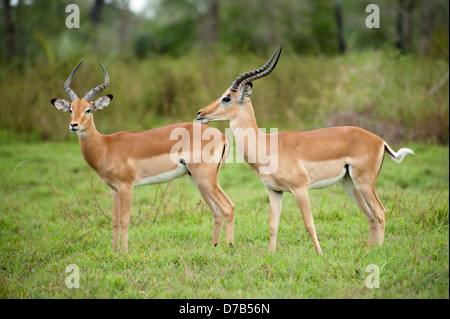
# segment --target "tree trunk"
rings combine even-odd
[[[90,14],[90,18],[93,23],[96,24],[100,21],[101,12],[104,4],[104,0],[95,0],[92,10]]]
[[[424,54],[428,52],[431,43],[431,39],[433,23],[432,15],[431,10],[431,5],[429,1],[424,1],[422,4],[422,9],[421,13],[422,19],[422,31],[421,52]]]
[[[7,52],[7,57],[8,61],[10,61],[14,59],[17,55],[16,41],[15,36],[15,28],[12,15],[11,9],[11,5],[10,0],[3,0],[3,4],[5,16],[5,20],[7,35],[7,41],[8,45]]]
[[[343,29],[343,22],[341,6],[341,0],[335,0],[334,2],[335,14],[337,29],[338,46],[339,52],[340,54],[344,54],[346,50],[346,46],[344,38]]]
[[[216,43],[218,38],[219,22],[219,0],[211,0],[210,5],[208,9],[209,29],[207,37],[207,41],[208,45],[214,44]]]
[[[403,32],[404,26],[404,0],[399,0],[398,2],[397,15],[397,19],[396,26],[397,34],[396,47],[401,53],[405,53],[404,44],[404,30]]]
[[[120,20],[119,41],[119,45],[121,54],[124,54],[129,46],[130,33],[131,25],[131,17],[129,9],[129,0],[121,0],[120,2],[121,14]]]

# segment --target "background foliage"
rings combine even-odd
[[[191,121],[197,110],[219,96],[241,72],[260,66],[280,42],[284,49],[280,64],[271,77],[257,83],[253,97],[261,127],[304,130],[333,125],[358,125],[374,131],[391,141],[414,140],[448,143],[448,1],[416,1],[412,0],[374,1],[380,8],[380,29],[368,29],[365,25],[367,1],[312,1],[282,0],[278,1],[196,0],[149,0],[140,12],[130,11],[131,2],[126,0],[75,1],[80,7],[80,28],[68,29],[65,24],[68,15],[65,11],[66,6],[74,1],[3,0],[1,4],[0,35],[0,99],[4,102],[0,110],[0,127],[26,138],[49,139],[68,138],[67,118],[51,109],[49,98],[66,96],[62,85],[73,67],[81,60],[86,60],[73,82],[74,89],[81,95],[103,80],[101,71],[96,63],[97,58],[105,64],[111,76],[111,85],[107,92],[115,95],[114,103],[101,115],[100,130],[106,133],[127,129],[144,129],[176,121]],[[340,13],[342,24],[335,18]]]

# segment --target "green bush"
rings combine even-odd
[[[336,125],[357,125],[372,131],[391,142],[398,142],[408,140],[429,141],[447,144],[449,139],[449,92],[445,75],[448,69],[448,61],[415,56],[400,56],[393,52],[369,51],[333,57],[317,57],[296,55],[284,50],[276,70],[269,77],[255,82],[252,100],[259,126],[269,128],[307,130]],[[250,54],[234,55],[223,55],[216,49],[209,52],[192,51],[180,57],[156,56],[150,59],[135,60],[108,58],[102,61],[110,73],[111,85],[104,93],[115,95],[114,102],[106,109],[94,115],[99,132],[110,133],[121,130],[142,130],[174,122],[191,121],[195,118],[198,110],[220,96],[240,73],[259,67],[266,61],[267,56]],[[0,98],[3,102],[0,112],[0,124],[2,128],[24,136],[35,136],[42,139],[59,140],[71,137],[68,130],[69,115],[57,111],[50,103],[50,99],[56,97],[68,98],[62,86],[77,61],[52,62],[38,62],[20,70],[13,68],[0,69]],[[94,58],[88,56],[72,82],[72,87],[80,96],[103,81],[102,73]],[[229,124],[217,124],[222,128]]]

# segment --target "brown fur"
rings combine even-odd
[[[178,127],[189,131],[191,139],[189,145],[184,145],[189,151],[188,157],[197,155],[213,140],[203,139],[196,149],[193,141],[194,123],[175,124],[150,130],[137,132],[125,131],[107,135],[100,134],[95,127],[92,114],[95,110],[95,102],[77,98],[70,104],[62,99],[55,99],[51,102],[59,109],[66,111],[71,110],[71,124],[68,128],[77,127],[80,147],[84,159],[98,174],[102,181],[111,188],[114,200],[113,217],[113,249],[117,250],[121,233],[122,247],[126,252],[128,248],[128,231],[133,188],[134,184],[145,178],[172,171],[181,165],[185,165],[202,196],[213,211],[214,219],[214,227],[212,244],[217,245],[224,216],[226,221],[226,241],[233,246],[234,234],[234,205],[221,188],[217,179],[218,170],[228,151],[228,145],[226,137],[222,133],[216,132],[221,136],[221,140],[214,140],[215,146],[220,150],[212,163],[207,163],[202,160],[198,163],[183,157],[180,153],[176,161],[171,161],[170,154],[173,145],[179,141],[170,139],[171,132]],[[211,128],[205,125],[200,125],[201,132]],[[92,111],[86,113],[86,108]]]
[[[384,235],[386,212],[375,191],[375,184],[382,164],[385,148],[385,143],[383,139],[361,128],[355,127],[333,127],[306,132],[294,131],[284,131],[277,133],[278,143],[278,163],[277,170],[271,174],[261,174],[261,168],[265,166],[258,157],[259,142],[254,145],[238,145],[242,139],[239,136],[241,130],[252,129],[262,136],[262,141],[268,145],[270,135],[262,133],[257,125],[250,97],[252,86],[246,86],[241,91],[234,92],[229,89],[223,94],[221,98],[209,104],[198,112],[199,116],[198,120],[205,122],[212,121],[228,120],[235,136],[237,148],[244,150],[243,159],[256,158],[255,163],[249,163],[255,170],[257,174],[268,190],[270,202],[270,238],[269,251],[275,251],[283,191],[287,191],[293,194],[301,211],[305,226],[313,242],[316,252],[320,254],[321,250],[315,229],[307,188],[316,187],[339,180],[354,202],[364,213],[369,223],[369,247],[374,246],[377,240],[380,245],[383,243]],[[232,100],[227,102],[221,102],[225,96]]]

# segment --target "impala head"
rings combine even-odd
[[[279,45],[269,60],[263,66],[258,69],[244,73],[237,77],[230,87],[224,92],[220,98],[214,101],[199,111],[196,120],[205,123],[212,121],[232,120],[238,117],[240,112],[248,106],[251,106],[250,97],[253,85],[252,81],[262,78],[268,75],[273,71],[277,64],[282,50],[282,49]],[[273,61],[277,54],[275,61],[269,69],[269,67]]]
[[[64,112],[69,111],[71,114],[71,122],[69,128],[72,132],[81,133],[85,132],[86,130],[92,122],[92,113],[99,109],[105,108],[114,97],[111,95],[107,95],[99,98],[93,102],[91,100],[93,96],[106,88],[109,84],[109,76],[106,70],[102,64],[98,62],[103,70],[105,77],[105,83],[94,88],[86,94],[84,98],[80,99],[74,91],[70,88],[70,84],[75,73],[83,61],[81,61],[74,69],[65,83],[64,88],[69,95],[72,102],[70,103],[63,99],[52,99],[51,102],[56,108]]]

